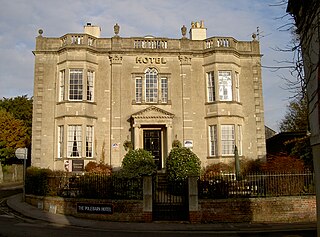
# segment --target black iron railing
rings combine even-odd
[[[50,192],[48,195],[55,195],[63,197],[76,197],[81,198],[104,199],[124,199],[143,200],[143,182],[142,178],[134,178],[130,179],[113,176],[103,174],[89,173],[91,174],[78,175],[50,176],[48,180],[48,184]]]
[[[301,195],[315,195],[314,176],[313,172],[304,172],[302,173],[263,173],[249,174],[244,176],[236,177],[236,175],[231,173],[225,174],[218,173],[211,176],[210,177],[200,178],[198,184],[199,198],[210,198],[214,199],[225,198],[258,197],[294,196]]]

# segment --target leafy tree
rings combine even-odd
[[[125,156],[122,162],[122,164],[121,175],[125,177],[130,178],[141,177],[145,175],[151,175],[155,173],[157,168],[152,155],[151,153],[145,150],[141,149],[138,149],[134,150],[129,150],[127,154]]]
[[[308,106],[306,97],[302,98],[304,99],[299,100],[297,99],[291,102],[288,107],[288,110],[280,124],[280,132],[295,132],[308,131]],[[309,136],[308,137],[306,132],[306,136],[297,139],[297,138],[290,140],[285,143],[286,147],[290,148],[288,150],[288,154],[294,157],[299,158],[304,161],[307,168],[313,169],[313,159]]]
[[[11,113],[7,112],[0,108],[0,129],[1,133],[0,134],[0,158],[3,163],[7,162],[15,157],[14,153],[17,148],[22,147],[26,147],[30,142],[30,137],[27,132],[28,130],[23,121],[15,118]]]
[[[302,100],[296,99],[290,102],[288,106],[288,110],[285,115],[285,116],[280,123],[280,127],[279,127],[281,132],[288,132],[307,131],[308,129],[308,107],[306,98],[305,96]]]
[[[0,108],[4,109],[7,112],[11,113],[15,119],[18,119],[23,121],[25,126],[28,128],[28,134],[31,138],[32,126],[32,118],[33,102],[32,98],[28,98],[26,94],[22,96],[18,96],[13,98],[4,98],[0,100]]]

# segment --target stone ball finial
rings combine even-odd
[[[256,40],[257,35],[254,33],[252,35],[253,40]]]
[[[117,22],[114,26],[114,31],[115,35],[118,35],[120,31],[120,27]]]
[[[43,33],[43,30],[41,29],[39,29],[38,32],[41,37]]]

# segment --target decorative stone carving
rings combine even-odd
[[[122,56],[118,54],[113,54],[115,55],[110,55],[109,58],[111,62],[111,64],[122,64]]]
[[[147,108],[136,113],[132,114],[132,118],[135,119],[173,119],[174,115],[174,114],[159,108],[155,106],[151,106]]]
[[[180,54],[179,59],[182,65],[190,65],[191,63],[191,57],[189,56],[184,55],[181,55]]]

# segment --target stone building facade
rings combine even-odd
[[[164,168],[166,159],[172,147],[172,141],[177,140],[194,151],[201,160],[203,166],[218,162],[234,162],[234,147],[237,146],[240,157],[250,159],[264,158],[266,153],[261,68],[261,56],[258,42],[253,35],[252,41],[238,41],[231,37],[207,37],[203,22],[192,22],[188,38],[186,26],[181,27],[182,38],[178,39],[161,38],[152,36],[124,38],[120,36],[120,27],[116,24],[114,28],[115,35],[110,38],[100,38],[101,28],[88,23],[84,28],[84,33],[68,34],[58,38],[44,37],[41,29],[36,39],[35,60],[33,127],[32,150],[32,165],[59,170],[79,171],[90,161],[102,162],[111,165],[115,168],[120,166],[126,151],[123,144],[129,140],[135,148],[143,148],[152,152],[159,169]]]

